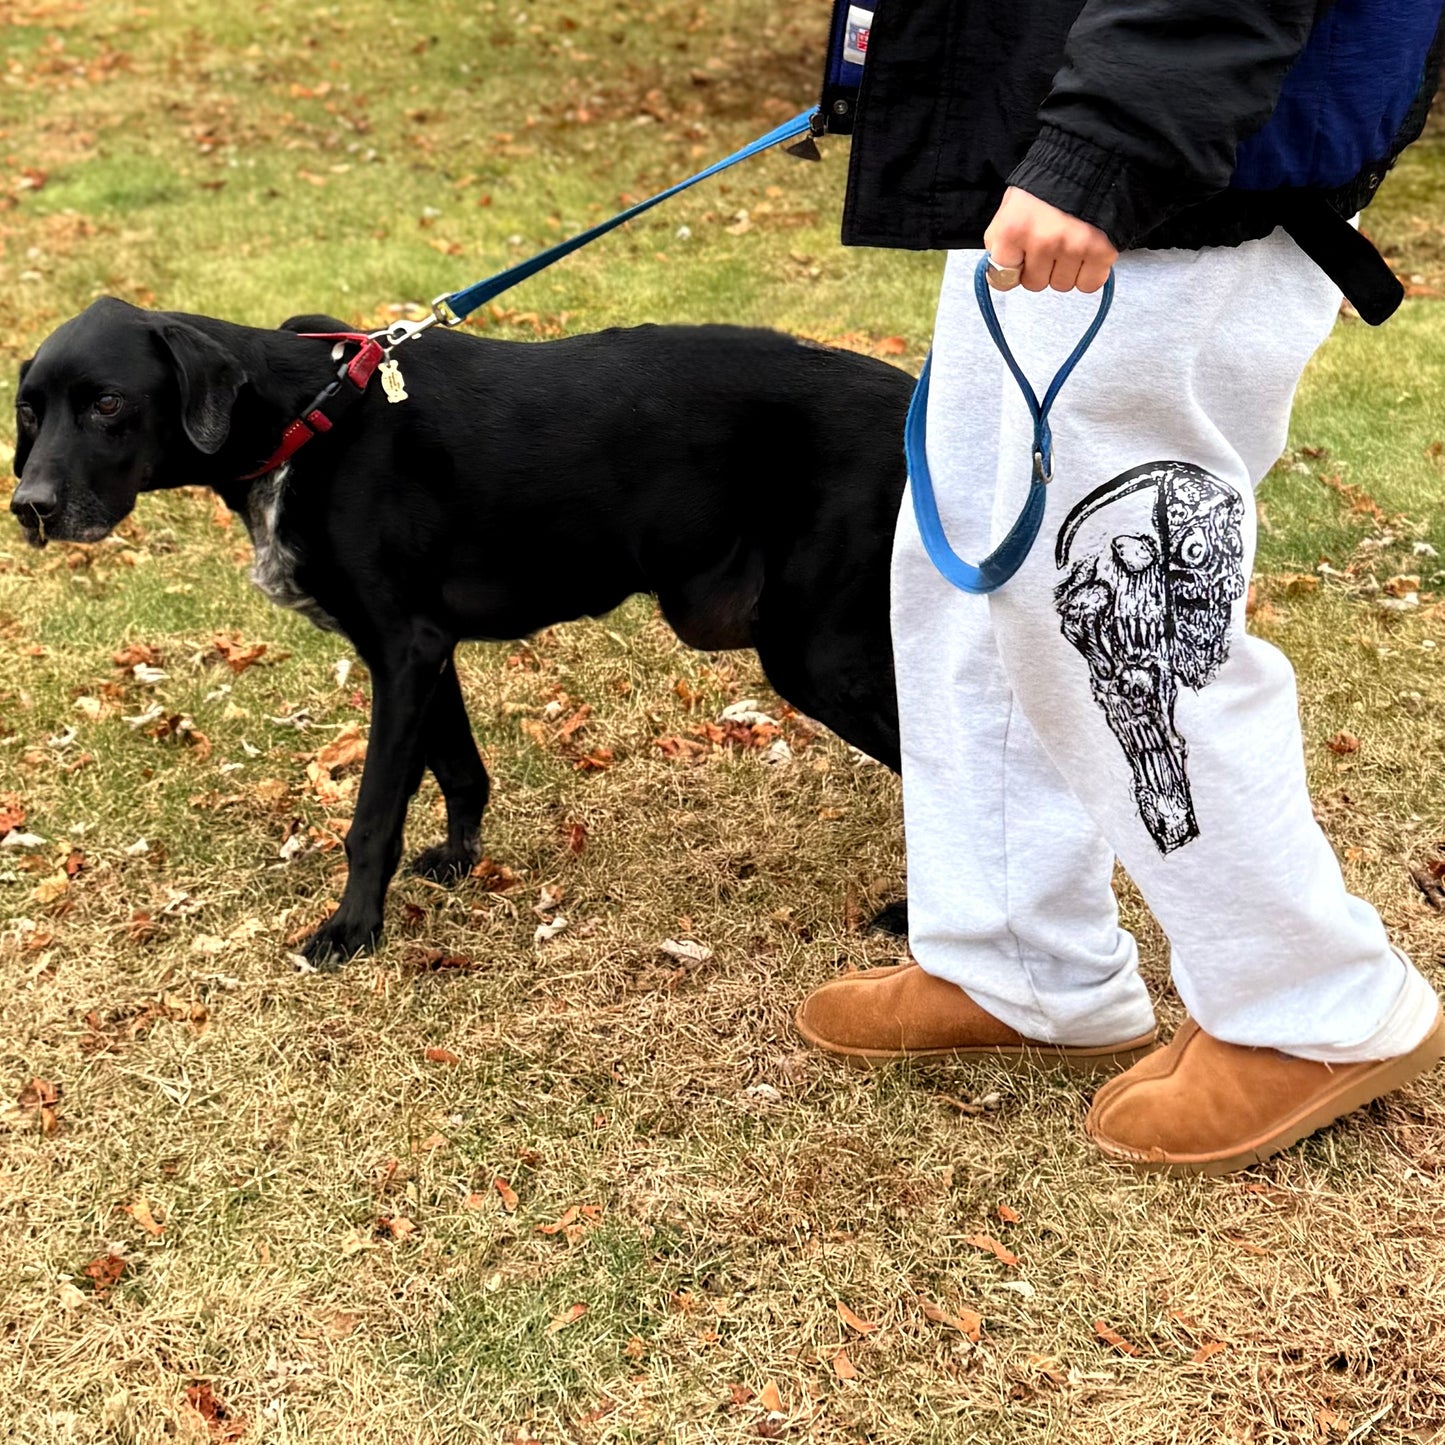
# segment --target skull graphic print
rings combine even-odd
[[[1245,593],[1242,532],[1243,503],[1239,493],[1200,467],[1167,460],[1132,469],[1091,492],[1072,508],[1057,538],[1056,565],[1068,573],[1054,594],[1064,636],[1087,660],[1093,696],[1127,758],[1140,817],[1162,854],[1182,847],[1199,834],[1186,766],[1187,743],[1175,727],[1175,704],[1180,685],[1199,690],[1211,681],[1227,658],[1232,605]],[[1071,555],[1080,530],[1100,512],[1132,497],[1143,503],[1133,531],[1121,531],[1077,559]]]

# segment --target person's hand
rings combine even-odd
[[[1029,291],[1040,292],[1049,287],[1063,293],[1074,289],[1092,294],[1101,288],[1119,254],[1103,231],[1054,207],[1023,190],[1011,187],[1007,190],[996,214],[985,233],[985,245],[996,267],[1021,269],[1021,284]],[[999,289],[1009,289],[1020,282],[1007,278],[995,282],[991,274],[990,281]]]

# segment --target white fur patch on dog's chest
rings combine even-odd
[[[251,581],[275,604],[301,613],[320,629],[340,632],[339,624],[307,593],[300,588],[296,579],[297,553],[279,538],[279,523],[289,467],[283,466],[257,480],[248,495],[245,519],[254,549],[254,559],[250,574]]]

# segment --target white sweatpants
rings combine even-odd
[[[1257,539],[1252,489],[1284,448],[1293,393],[1307,360],[1333,327],[1340,295],[1282,232],[1237,248],[1126,253],[1118,262],[1114,311],[1053,409],[1054,473],[1043,530],[1023,570],[987,599],[956,591],[928,561],[907,499],[895,543],[892,611],[902,739],[911,941],[916,960],[1030,1038],[1073,1045],[1110,1044],[1146,1033],[1154,1021],[1132,937],[1120,929],[1110,874],[1118,856],[1171,941],[1173,981],[1190,1014],[1214,1037],[1332,1062],[1382,1058],[1409,1051],[1428,1031],[1438,1006],[1429,984],[1390,945],[1375,910],[1349,893],[1308,799],[1293,673],[1281,652],[1245,632],[1245,593]],[[976,252],[950,255],[936,323],[927,448],[940,511],[955,551],[978,562],[1018,514],[1030,476],[1031,423],[1016,387],[984,329],[972,291]],[[1011,347],[1040,394],[1091,318],[1098,298],[1018,290],[994,298]]]

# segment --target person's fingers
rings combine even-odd
[[[1080,272],[1082,258],[1076,254],[1065,252],[1059,254],[1053,264],[1049,284],[1055,292],[1068,292],[1076,286]]]
[[[1055,249],[1047,245],[1032,247],[1025,255],[1022,276],[1022,283],[1025,289],[1031,292],[1038,293],[1048,288],[1056,254]]]
[[[1076,281],[1077,290],[1085,294],[1093,294],[1098,292],[1104,285],[1108,277],[1112,263],[1108,256],[1091,255],[1081,264]]]

